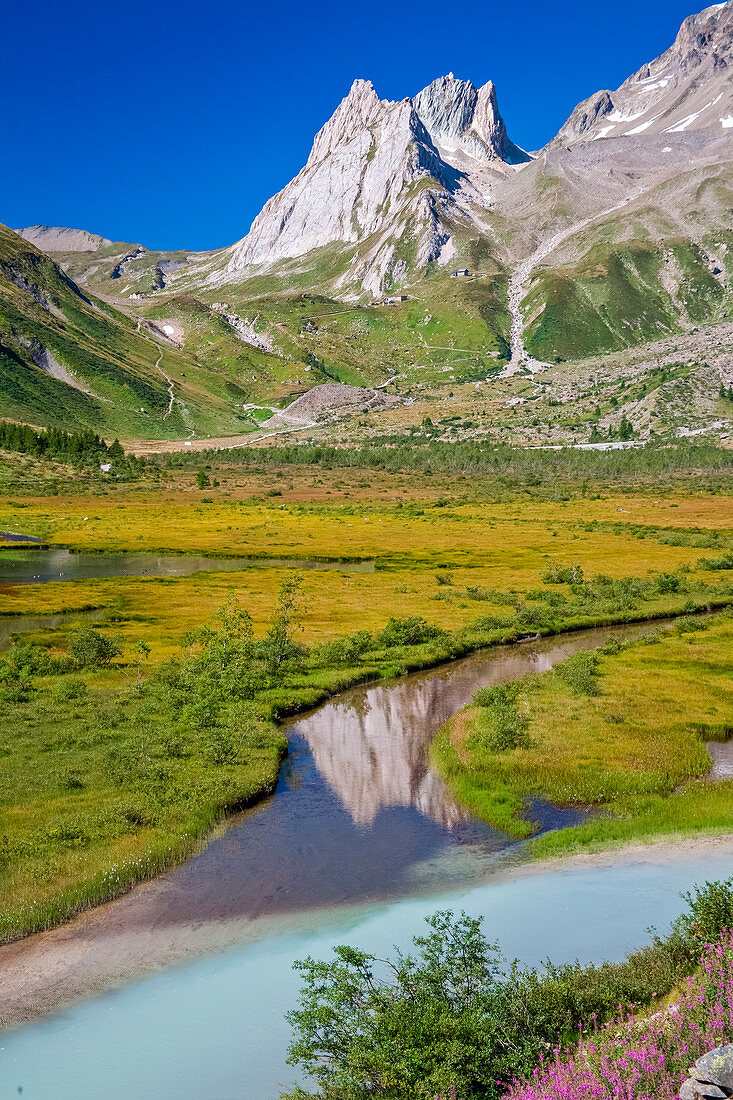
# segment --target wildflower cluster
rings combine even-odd
[[[718,942],[705,948],[699,972],[683,983],[682,993],[675,1003],[645,1019],[621,1013],[612,1021],[591,1034],[580,1033],[577,1051],[573,1055],[556,1050],[552,1059],[544,1061],[529,1078],[516,1082],[506,1100],[675,1100],[691,1064],[705,1052],[730,1042],[733,1035],[733,935],[727,931]]]

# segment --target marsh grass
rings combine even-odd
[[[376,501],[372,479],[349,500],[286,499],[273,503],[219,497],[205,505],[190,493],[117,490],[114,497],[55,497],[0,505],[0,528],[16,529],[80,549],[176,550],[296,558],[375,557],[376,572],[305,572],[302,583],[307,609],[299,639],[308,652],[276,682],[258,686],[253,699],[260,733],[247,739],[243,757],[232,761],[225,734],[193,725],[164,694],[148,700],[137,696],[167,661],[180,656],[182,642],[232,596],[251,613],[254,639],[265,638],[284,573],[266,567],[229,574],[202,573],[186,578],[123,578],[24,586],[0,592],[0,614],[42,614],[93,607],[101,612],[94,626],[123,649],[108,667],[38,674],[29,697],[3,702],[4,729],[0,745],[0,936],[8,938],[51,925],[187,857],[226,813],[271,791],[286,744],[276,720],[309,709],[349,686],[439,665],[480,649],[533,635],[660,617],[733,602],[733,586],[725,571],[687,571],[689,548],[646,539],[641,560],[637,532],[617,522],[617,512],[633,510],[635,522],[667,528],[672,518],[680,529],[725,527],[727,497],[577,499],[543,504],[524,500],[486,505]],[[629,742],[607,772],[586,743],[582,760],[540,748],[537,721],[557,727],[557,715],[605,705],[606,696],[573,695],[558,677],[529,728],[530,747],[504,752],[505,765],[481,776],[454,759],[451,782],[474,811],[513,835],[528,836],[534,827],[522,817],[525,785],[563,802],[572,779],[574,801],[601,801],[613,815],[537,841],[539,845],[607,842],[632,836],[636,821],[671,819],[663,828],[723,829],[728,819],[720,791],[677,808],[673,785],[705,770],[699,730],[689,733],[684,755],[635,773],[641,734],[627,730],[628,701],[609,702],[601,730]],[[59,662],[69,657],[66,629],[25,636]],[[702,644],[694,633],[677,637],[682,666],[692,666]],[[715,723],[701,709],[689,717],[703,728]],[[508,765],[521,752],[533,766]],[[551,584],[540,579],[555,565]],[[453,583],[437,584],[449,569]],[[601,658],[602,683],[610,657]]]
[[[594,660],[567,674],[576,657],[543,675],[524,678],[519,696],[528,719],[525,745],[498,749],[479,734],[487,719],[486,708],[475,704],[449,721],[433,744],[433,760],[459,798],[483,818],[519,837],[534,831],[521,815],[527,798],[540,796],[558,804],[592,806],[600,811],[584,824],[533,839],[530,852],[539,858],[581,847],[598,847],[673,834],[733,830],[733,781],[709,782],[704,779],[711,766],[705,740],[726,740],[733,732],[733,684],[730,673],[733,638],[733,617],[726,612],[712,623],[683,617],[677,628],[652,638],[588,655]]]

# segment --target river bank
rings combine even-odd
[[[700,882],[728,877],[733,859],[733,837],[716,841],[716,850],[703,854],[694,846],[665,845],[606,858],[552,864],[501,871],[475,886],[383,904],[342,907],[308,913],[287,922],[265,922],[223,951],[199,958],[180,956],[178,965],[140,980],[141,968],[128,968],[117,982],[77,985],[79,1000],[35,1023],[5,1031],[0,1040],[0,1064],[3,1080],[40,1100],[95,1100],[101,1094],[113,1100],[149,1100],[172,1093],[183,1100],[212,1096],[226,1100],[241,1098],[244,1081],[248,1100],[271,1100],[298,1075],[284,1064],[289,1031],[283,1015],[296,1002],[299,980],[291,968],[294,960],[308,955],[326,959],[333,944],[345,942],[383,956],[421,932],[425,915],[445,907],[483,916],[486,935],[498,940],[506,956],[537,966],[549,955],[557,963],[578,959],[582,963],[620,960],[646,940],[645,929],[653,924],[662,935],[684,907],[680,894]],[[84,978],[94,966],[93,952],[70,946],[67,964]],[[111,930],[103,949],[122,953],[126,943]],[[49,939],[44,964],[61,969]]]
[[[0,923],[5,941],[49,928],[92,905],[103,903],[180,863],[202,848],[215,825],[238,808],[258,803],[274,790],[285,742],[276,726],[260,726],[247,757],[224,774],[215,766],[220,750],[203,729],[199,755],[194,758],[168,740],[165,715],[160,715],[161,747],[151,746],[137,763],[129,752],[141,753],[134,741],[108,752],[107,743],[120,728],[119,719],[106,717],[115,700],[97,699],[96,677],[69,692],[52,682],[47,707],[42,696],[13,708],[13,725],[26,758],[26,767],[39,776],[48,773],[39,795],[45,804],[49,796],[56,799],[57,819],[51,821],[43,837],[17,831],[18,815],[7,823],[17,829],[14,836],[8,827],[5,868],[12,870],[8,854],[25,875],[12,894],[7,888]],[[523,640],[519,629],[493,628],[464,635],[445,635],[423,643],[386,649],[375,664],[362,662],[354,668],[315,669],[279,690],[264,692],[264,715],[277,720],[305,713],[356,685],[387,684],[395,675],[433,668],[461,682],[461,698],[446,694],[456,705],[440,712],[445,719],[469,699],[478,682],[464,682],[456,671],[472,652],[480,662],[504,661],[518,675],[535,667],[522,656],[513,664],[508,643]],[[84,756],[69,757],[69,744],[85,745],[88,729],[96,739],[100,798],[99,809],[83,820],[78,805],[91,805]],[[587,648],[607,636],[594,628],[592,617],[576,618],[572,634],[561,629],[567,622],[540,628],[546,639],[561,638],[560,647]],[[59,838],[65,863],[60,891],[45,873],[46,836]],[[593,617],[633,633],[655,619],[651,609],[642,617],[628,613]],[[540,808],[541,829],[581,824],[577,810],[548,812],[547,804]],[[166,785],[182,792],[177,804],[165,798],[151,816],[151,783],[164,780]],[[69,770],[61,775],[72,796],[67,806],[58,801],[59,776],[50,747],[57,743]],[[183,796],[193,782],[198,792],[210,791],[200,806]],[[129,794],[121,802],[120,775],[135,780]],[[36,799],[27,806],[28,828],[33,829],[38,813]],[[109,728],[97,735],[92,732],[101,719]],[[133,690],[133,716],[140,704]],[[28,844],[36,863],[28,865]],[[439,727],[430,724],[431,738]],[[420,754],[428,751],[421,741]]]
[[[321,915],[351,907],[468,888],[478,882],[510,880],[570,867],[600,867],[646,860],[652,850],[666,860],[680,852],[693,858],[709,850],[728,854],[732,840],[697,839],[529,865],[521,865],[527,850],[472,818],[455,800],[428,765],[427,748],[444,720],[468,701],[477,687],[544,671],[578,651],[598,646],[609,633],[597,630],[482,653],[398,682],[357,687],[290,724],[290,754],[272,798],[219,826],[202,851],[181,866],[61,926],[0,948],[0,1024],[25,1021],[67,1002],[121,984],[164,967],[321,919]],[[534,812],[543,818],[543,830],[582,826],[582,814],[534,804]],[[648,627],[638,625],[625,630],[642,634]]]
[[[555,667],[551,673],[514,683],[510,691],[478,691],[471,705],[450,718],[431,747],[431,759],[458,799],[484,820],[521,838],[534,832],[525,812],[527,798],[538,797],[568,805],[593,805],[598,811],[588,821],[529,841],[529,853],[540,858],[587,847],[601,848],[673,833],[719,831],[727,827],[731,794],[730,739],[733,728],[733,695],[729,675],[733,625],[729,612],[710,618],[681,618],[668,631],[634,641],[614,641],[593,654],[583,654]]]

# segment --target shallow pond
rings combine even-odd
[[[72,625],[84,622],[94,622],[104,614],[102,610],[85,612],[70,612],[47,616],[16,616],[0,617],[0,650],[9,646],[15,636],[25,633],[65,629]]]
[[[375,561],[326,561],[270,558],[220,557],[164,554],[160,555],[119,552],[76,552],[65,549],[14,549],[3,549],[0,553],[0,585],[37,584],[52,582],[138,576],[187,577],[201,571],[237,572],[251,568],[270,568],[308,570],[335,570],[351,572],[374,573]]]

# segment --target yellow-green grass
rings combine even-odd
[[[497,556],[535,551],[555,555],[568,543],[580,543],[579,549],[595,546],[597,567],[607,549],[614,558],[613,536],[607,531],[586,532],[588,524],[610,524],[630,527],[625,539],[639,563],[640,547],[631,525],[733,531],[733,497],[670,495],[654,501],[644,494],[547,502],[526,500],[455,505],[449,497],[404,508],[356,496],[342,496],[340,483],[331,481],[337,495],[332,501],[323,499],[317,486],[283,489],[281,498],[259,503],[246,498],[251,487],[246,480],[241,491],[224,500],[215,490],[199,492],[119,492],[107,497],[68,497],[26,498],[20,509],[9,502],[0,503],[0,529],[20,530],[56,545],[67,545],[82,549],[142,550],[148,549],[240,555],[366,557],[406,554],[414,558],[470,554],[473,560],[497,560]],[[649,538],[641,549],[645,557],[652,552]],[[682,559],[667,555],[662,568]]]
[[[711,764],[704,740],[723,740],[733,734],[733,618],[727,613],[694,633],[664,632],[652,643],[637,642],[618,653],[601,655],[598,696],[576,695],[557,671],[526,679],[519,705],[529,717],[528,746],[499,751],[489,748],[480,734],[487,717],[483,708],[472,706],[450,719],[432,746],[434,761],[459,798],[487,820],[520,836],[529,836],[535,829],[523,816],[525,799],[538,796],[559,804],[593,806],[598,810],[585,824],[540,836],[529,843],[528,853],[537,858],[583,848],[590,849],[677,834],[733,831],[733,782],[704,780]]]
[[[189,731],[184,752],[176,745],[168,715],[141,713],[135,678],[129,674],[101,673],[43,678],[27,700],[3,703],[2,768],[0,772],[0,941],[53,925],[89,905],[106,900],[187,857],[226,812],[259,799],[274,787],[285,746],[284,736],[270,724],[258,723],[235,762],[221,763],[213,759],[203,734]]]
[[[628,521],[687,531],[692,527],[733,527],[732,500],[721,497],[669,497],[653,502],[643,496],[538,504],[532,501],[479,506],[403,509],[369,499],[343,508],[343,502],[260,502],[219,500],[202,505],[200,495],[174,499],[165,493],[132,494],[123,490],[110,499],[60,498],[27,501],[22,509],[0,504],[0,530],[14,524],[53,543],[86,550],[175,551],[221,555],[260,555],[298,559],[342,557],[376,559],[377,572],[305,571],[304,580],[308,609],[303,638],[309,645],[357,629],[379,630],[391,615],[421,615],[451,631],[462,627],[482,613],[508,610],[469,598],[468,587],[520,594],[536,589],[548,564],[579,564],[587,576],[600,572],[617,578],[674,571],[711,551],[666,544],[651,536],[640,541]],[[203,573],[180,579],[122,578],[0,588],[0,615],[42,614],[93,607],[118,612],[126,619],[117,629],[126,644],[142,638],[153,647],[152,663],[167,658],[188,629],[199,624],[234,591],[253,616],[256,633],[264,630],[283,572],[263,565],[233,573]],[[717,602],[732,580],[725,571],[688,573],[690,585],[707,584],[696,599]],[[661,597],[644,604],[642,616],[680,611],[686,598]],[[437,576],[450,572],[453,584],[439,586]]]
[[[727,528],[733,514],[728,497],[666,498],[652,503],[642,496],[542,504],[531,502],[423,510],[422,515],[368,501],[346,511],[338,502],[288,505],[222,501],[206,506],[190,494],[180,501],[161,493],[146,493],[143,499],[123,491],[113,499],[59,498],[29,502],[21,509],[0,506],[0,526],[14,523],[51,541],[83,549],[167,550],[221,554],[248,554],[298,558],[347,556],[377,559],[379,569],[373,574],[336,571],[305,572],[308,609],[304,638],[308,643],[343,634],[357,626],[379,629],[391,614],[420,614],[454,630],[490,608],[467,597],[468,586],[523,593],[538,586],[540,576],[550,563],[579,564],[588,576],[599,571],[615,577],[676,570],[702,553],[688,546],[669,546],[651,537],[640,542],[631,528],[588,530],[588,520],[672,525],[685,534],[690,526]],[[0,615],[43,613],[97,606],[121,612],[129,620],[118,628],[127,641],[143,636],[154,645],[153,660],[165,657],[187,629],[200,623],[233,590],[252,613],[257,631],[264,627],[282,571],[261,567],[236,573],[202,574],[180,579],[125,578],[10,587],[0,592]],[[726,573],[691,573],[690,581],[710,584],[710,596],[728,580]],[[685,600],[657,599],[642,609],[650,615],[679,610]],[[441,587],[436,583],[442,567],[452,574],[453,584]]]
[[[377,572],[304,571],[303,580],[307,612],[299,638],[310,646],[362,629],[377,634],[391,616],[420,616],[452,633],[447,640],[395,654],[375,654],[361,667],[311,669],[285,686],[281,698],[264,698],[261,707],[292,710],[311,704],[353,682],[431,664],[482,645],[509,639],[524,631],[513,618],[516,602],[539,588],[548,564],[580,564],[587,577],[600,572],[615,578],[676,571],[708,551],[666,544],[625,525],[729,530],[733,513],[728,498],[670,496],[651,501],[643,495],[538,504],[532,501],[435,507],[435,494],[410,508],[397,508],[398,478],[378,500],[373,480],[361,472],[341,471],[310,490],[302,478],[284,482],[289,499],[250,500],[251,481],[239,488],[240,497],[202,504],[201,493],[119,489],[115,496],[26,498],[21,507],[0,503],[0,530],[18,528],[54,543],[87,550],[176,551],[213,554],[377,559]],[[284,571],[264,565],[231,573],[203,572],[187,578],[121,578],[11,587],[0,590],[0,614],[42,614],[91,607],[103,609],[101,630],[118,638],[124,651],[121,666],[87,676],[89,692],[80,701],[64,700],[49,682],[38,698],[6,708],[0,836],[29,845],[22,875],[16,861],[4,892],[5,936],[48,925],[184,857],[198,844],[221,813],[270,789],[276,775],[282,740],[276,729],[242,767],[211,771],[201,755],[165,761],[165,770],[177,773],[174,786],[199,790],[200,801],[156,810],[155,821],[125,817],[124,796],[110,785],[101,762],[111,746],[97,713],[120,702],[135,677],[134,646],[142,639],[152,652],[143,665],[144,676],[177,653],[185,632],[204,623],[231,593],[252,615],[257,637],[266,630]],[[687,591],[650,595],[631,608],[575,607],[569,585],[543,586],[564,596],[567,602],[544,632],[627,619],[680,613],[687,604],[725,603],[733,597],[728,573],[683,572]],[[495,820],[516,832],[516,794],[506,787]],[[65,632],[47,632],[36,639],[62,655],[68,646]],[[59,828],[57,848],[35,847],[40,837]],[[75,771],[84,772],[84,788],[59,788]],[[482,615],[498,621],[473,632],[468,625]],[[79,843],[66,833],[68,822],[81,828]],[[472,598],[468,589],[491,593],[489,600]],[[332,501],[322,491],[340,494]]]

